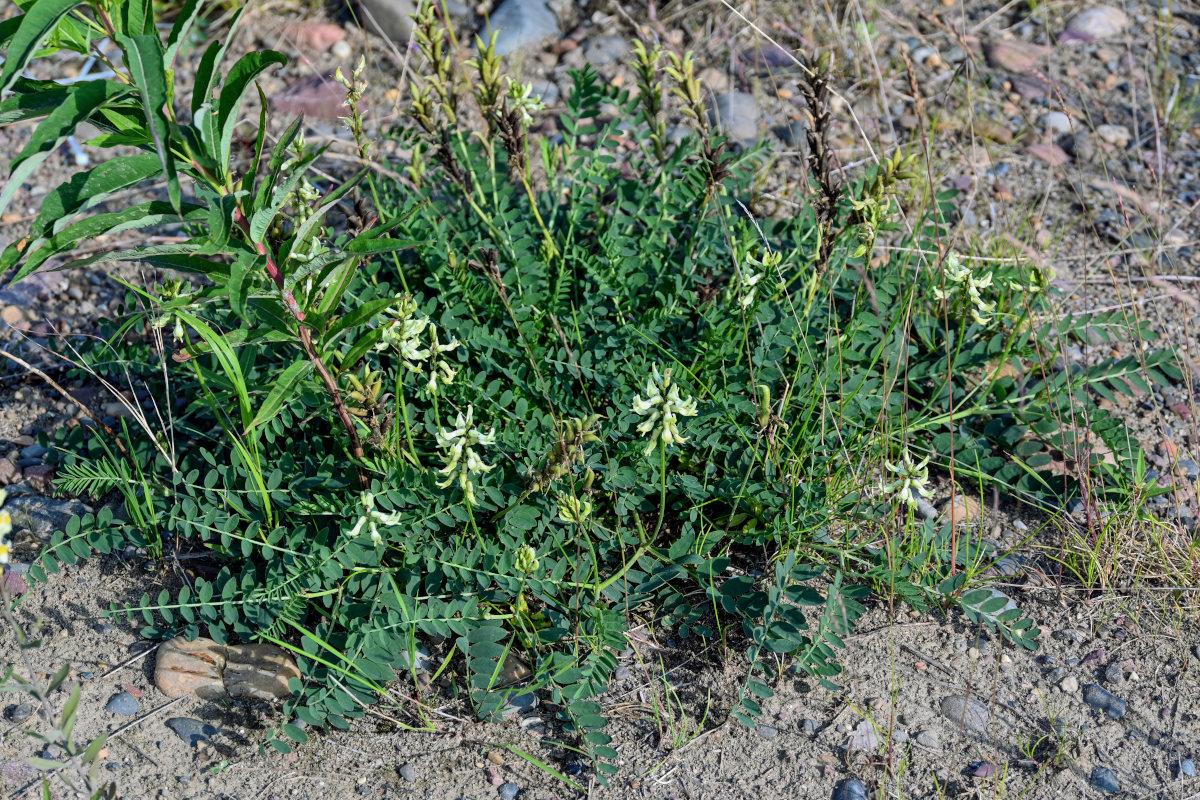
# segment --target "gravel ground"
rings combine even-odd
[[[1189,797],[1200,791],[1194,760],[1200,756],[1200,634],[1192,594],[1200,433],[1196,421],[1195,361],[1187,382],[1115,404],[1147,449],[1155,471],[1178,490],[1157,505],[1174,527],[1156,531],[1186,581],[1176,592],[1134,588],[1124,579],[1148,574],[1139,565],[1115,565],[1106,593],[1059,582],[1055,558],[1072,523],[990,503],[978,531],[1011,552],[994,587],[1012,596],[1044,629],[1039,652],[1013,651],[955,617],[916,617],[879,603],[847,643],[843,692],[831,693],[792,675],[781,680],[757,732],[726,721],[743,670],[739,656],[637,631],[616,683],[603,699],[622,760],[612,787],[601,787],[554,741],[553,710],[545,701],[498,724],[473,723],[444,690],[434,687],[436,733],[402,731],[386,708],[343,731],[315,736],[291,755],[261,754],[256,746],[279,717],[269,705],[166,699],[153,687],[153,656],[132,627],[101,612],[174,579],[135,553],[91,560],[29,590],[16,612],[24,625],[42,621],[43,647],[25,654],[34,673],[70,663],[83,690],[78,739],[132,724],[110,742],[102,766],[126,798],[296,797],[565,798],[580,795],[516,754],[521,750],[572,776],[598,798],[863,798],[885,786],[889,796],[1079,798],[1120,792],[1139,797]],[[721,6],[669,3],[659,8],[504,0],[492,20],[504,20],[511,63],[555,111],[567,90],[566,70],[590,62],[614,85],[632,85],[628,43],[638,35],[698,51],[720,124],[737,141],[767,139],[780,155],[761,204],[763,213],[787,204],[803,185],[803,107],[789,50],[835,47],[845,65],[836,138],[839,158],[851,174],[874,152],[899,146],[926,154],[931,187],[961,189],[951,246],[999,256],[1020,255],[1055,269],[1065,313],[1119,308],[1192,358],[1200,319],[1200,120],[1185,99],[1200,86],[1200,16],[1194,3],[1174,3],[1167,17],[1150,4],[948,2],[939,6],[890,0],[835,16],[822,9],[798,16],[782,3],[761,5],[747,20]],[[333,165],[349,151],[328,74],[370,52],[371,119],[386,127],[400,114],[406,47],[358,29],[349,17],[277,2],[254,8],[233,49],[279,48],[293,58],[262,87],[285,115],[305,110],[312,139],[332,141]],[[21,493],[17,559],[27,564],[47,535],[80,505],[53,499],[37,433],[79,423],[80,411],[11,363],[0,367],[0,482]],[[0,346],[55,377],[66,371],[47,346],[96,333],[95,316],[118,311],[126,291],[110,277],[77,271],[44,273],[0,292]],[[33,777],[21,760],[40,751],[19,729],[36,723],[18,696],[0,700],[0,795],[11,797]],[[45,193],[76,167],[68,150],[44,164],[0,222],[0,242],[21,236]],[[1134,352],[1135,344],[1091,338],[1058,354],[1071,362]],[[101,388],[69,382],[66,388],[101,416],[117,416],[121,406]],[[1164,64],[1182,86],[1169,125],[1154,108]],[[664,694],[660,657],[688,720],[654,711]],[[0,131],[0,152],[16,152],[30,131],[17,125]],[[472,10],[452,3],[449,7],[461,31],[481,23]],[[117,276],[133,282],[151,278],[128,265]],[[16,653],[14,633],[4,630],[0,650]],[[382,146],[393,168],[403,155]],[[367,5],[386,23],[378,0]]]

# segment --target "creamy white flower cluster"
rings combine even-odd
[[[527,127],[533,122],[532,114],[545,108],[544,102],[533,94],[533,84],[520,84],[507,77],[507,98],[511,108],[520,112],[522,124]]]
[[[348,534],[351,538],[356,537],[361,533],[364,527],[368,529],[373,543],[380,545],[382,538],[378,530],[379,526],[394,526],[400,524],[402,516],[398,513],[386,513],[379,511],[375,508],[375,495],[370,492],[362,492],[361,499],[364,511],[362,515]]]
[[[388,313],[392,318],[385,326],[381,340],[376,346],[377,350],[395,349],[406,369],[419,374],[428,369],[428,379],[424,387],[431,393],[435,393],[439,382],[444,385],[451,384],[458,371],[441,356],[458,348],[461,343],[455,337],[443,344],[440,340],[437,326],[426,316],[418,311],[412,297],[405,295],[398,295],[396,307]],[[428,342],[423,341],[422,334],[427,334]]]
[[[888,494],[894,494],[911,506],[916,506],[922,497],[927,499],[933,496],[933,491],[927,487],[929,476],[927,466],[929,462],[929,457],[915,464],[912,460],[910,455],[905,448],[899,464],[885,463],[885,468],[896,476],[895,480],[883,486],[883,491]]]
[[[645,386],[646,399],[638,395],[633,398],[632,411],[646,418],[638,425],[638,432],[649,436],[649,442],[644,451],[646,455],[651,455],[661,442],[664,448],[673,442],[688,441],[679,432],[677,425],[679,416],[694,416],[698,413],[695,398],[681,398],[679,387],[671,381],[671,370],[662,375],[655,364]]]
[[[446,451],[446,464],[439,472],[447,478],[436,485],[443,488],[447,487],[457,480],[469,503],[475,503],[473,476],[489,471],[494,467],[483,462],[477,453],[476,448],[493,444],[495,440],[494,428],[484,432],[473,421],[473,406],[468,406],[466,413],[458,412],[452,430],[439,429],[436,438],[438,446]]]
[[[763,279],[777,270],[782,258],[782,254],[777,252],[766,252],[761,259],[749,255],[741,267],[741,292],[739,300],[740,304],[743,308],[749,307],[757,298],[757,293],[759,286]]]
[[[945,288],[936,285],[932,290],[934,298],[940,301],[948,301],[962,300],[969,309],[972,319],[981,325],[988,325],[991,321],[991,316],[995,309],[995,303],[984,300],[982,291],[992,286],[993,277],[990,272],[977,277],[967,265],[963,264],[958,253],[952,252],[946,257],[943,269],[946,283]]]

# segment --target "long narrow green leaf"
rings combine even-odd
[[[33,271],[55,255],[67,252],[82,240],[89,239],[102,235],[111,235],[125,231],[150,227],[176,221],[181,219],[168,204],[161,201],[149,201],[119,212],[100,214],[85,218],[48,238],[35,241],[26,248],[24,270]],[[200,206],[185,204],[183,220],[198,222],[207,217],[207,209]]]
[[[220,142],[217,154],[219,163],[228,163],[233,133],[245,93],[256,77],[271,66],[286,64],[287,58],[274,50],[254,53],[248,53],[236,62],[227,75],[221,91],[217,121],[217,128],[220,134]]]
[[[187,38],[198,17],[202,4],[201,0],[186,0],[180,9],[168,37],[164,56],[167,69],[173,69],[181,45]]]
[[[0,92],[10,89],[17,78],[24,70],[43,40],[54,28],[62,17],[81,3],[77,0],[39,0],[20,18],[20,25],[14,33],[5,53],[5,59],[0,76]]]
[[[192,314],[183,311],[177,313],[182,321],[197,331],[201,338],[211,349],[237,396],[243,428],[248,428],[251,420],[251,406],[241,365],[223,335],[216,333],[208,323]]]
[[[395,303],[394,298],[386,297],[366,302],[349,313],[339,318],[329,329],[320,340],[322,350],[337,340],[341,334],[348,330],[368,322],[375,316]]]
[[[119,33],[129,36],[151,35],[155,31],[153,13],[152,0],[124,0],[118,6],[119,12],[116,16],[116,20],[120,28]]]
[[[312,361],[304,360],[295,362],[286,369],[275,382],[270,392],[248,427],[247,433],[250,433],[260,425],[272,418],[294,395],[301,383],[313,369]]]
[[[164,53],[162,43],[156,34],[150,35],[120,36],[115,37],[123,50],[127,65],[140,92],[143,101],[146,117],[167,182],[168,196],[172,206],[178,210],[181,205],[181,191],[174,158],[171,152],[171,130],[165,107],[168,99],[168,86],[164,66]]]
[[[10,177],[0,194],[0,214],[7,208],[16,191],[29,175],[74,132],[78,125],[87,119],[97,108],[128,93],[128,89],[120,84],[110,81],[89,81],[72,86],[60,103],[37,127],[26,147],[12,160]]]
[[[12,96],[0,102],[0,127],[17,122],[46,115],[63,103],[71,88],[52,81],[31,80],[20,76],[14,85]]]

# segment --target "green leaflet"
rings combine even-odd
[[[42,42],[64,15],[81,4],[78,0],[37,0],[19,20],[20,24],[13,33],[4,54],[6,59],[0,72],[0,92],[10,89],[24,70]]]

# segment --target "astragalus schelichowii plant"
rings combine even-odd
[[[762,150],[734,153],[710,127],[692,57],[673,54],[665,74],[661,49],[639,47],[636,95],[605,86],[591,69],[575,71],[554,138],[536,133],[538,109],[524,89],[512,90],[488,41],[468,65],[428,4],[417,17],[418,77],[395,136],[411,158],[401,182],[392,169],[327,180],[311,169],[323,155],[299,144],[302,120],[269,137],[270,102],[259,94],[258,126],[239,127],[254,78],[283,57],[251,52],[225,70],[228,30],[206,48],[193,97],[163,89],[202,7],[188,1],[164,39],[143,5],[36,0],[0,30],[11,36],[3,83],[17,93],[0,104],[0,119],[45,117],[33,139],[50,148],[69,128],[47,97],[107,131],[99,144],[136,147],[51,193],[30,237],[1,257],[20,277],[97,235],[176,225],[172,244],[131,247],[71,261],[94,268],[122,258],[188,274],[189,286],[166,292],[130,285],[129,317],[109,323],[111,341],[82,351],[106,377],[123,361],[174,414],[162,449],[153,431],[121,433],[124,456],[81,429],[61,437],[63,485],[96,493],[124,492],[127,515],[82,517],[54,538],[34,576],[91,552],[159,538],[197,558],[194,583],[125,608],[146,620],[145,635],[274,641],[294,651],[302,674],[283,717],[340,729],[385,698],[419,641],[440,651],[470,707],[483,718],[503,715],[505,662],[515,655],[530,663],[530,686],[552,702],[563,734],[591,757],[601,778],[617,769],[600,699],[628,639],[630,612],[656,614],[664,627],[746,658],[734,716],[752,725],[786,661],[830,687],[840,671],[836,652],[863,610],[867,582],[909,586],[914,603],[956,600],[946,549],[882,582],[878,571],[898,569],[869,545],[878,512],[859,495],[858,466],[894,457],[890,436],[903,423],[933,472],[951,465],[1014,497],[1053,497],[1025,434],[1042,436],[1054,405],[1136,370],[970,382],[995,359],[1031,359],[1059,329],[999,327],[1011,309],[1042,302],[1024,291],[1030,267],[1016,263],[994,269],[995,326],[947,311],[912,279],[943,235],[940,209],[884,259],[873,257],[907,169],[898,153],[846,187],[823,187],[820,214],[754,218]],[[44,40],[90,54],[103,35],[121,45],[123,81],[50,86],[20,76]],[[100,210],[117,191],[162,180],[167,198]],[[737,263],[747,241],[761,247],[764,276],[748,284]],[[674,144],[663,135],[671,101],[698,132]],[[143,324],[165,319],[180,335],[171,354]],[[412,727],[435,727],[419,702],[391,710]],[[361,108],[346,112],[360,154],[371,155]],[[1006,617],[1005,636],[1031,647],[1035,638]],[[351,103],[368,76],[347,77]],[[1149,369],[1168,370],[1169,356],[1149,356]],[[234,134],[254,144],[234,159]]]

